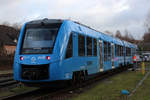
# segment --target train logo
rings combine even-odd
[[[35,63],[36,59],[35,57],[32,57],[31,60],[32,63]]]

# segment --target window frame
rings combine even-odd
[[[93,56],[97,56],[97,39],[95,38],[93,38]],[[95,51],[96,51],[96,52],[95,53]]]
[[[104,61],[107,61],[107,56],[108,52],[107,43],[106,41],[103,41],[103,46],[104,50],[103,54],[104,52]]]
[[[92,43],[93,39],[94,38],[87,36],[86,39],[86,46],[87,50],[86,48],[87,52],[87,56],[94,56],[92,54],[93,50],[92,45],[93,47],[93,41]]]
[[[85,53],[86,48],[85,47],[86,42],[85,44],[85,42],[86,38],[85,40],[85,35],[79,34],[78,35],[78,56],[82,56],[80,57],[86,56]],[[79,41],[80,37],[79,39],[79,36],[83,37],[83,38],[82,42]],[[82,43],[83,41],[84,45]],[[82,45],[81,46],[81,44],[82,44]],[[83,50],[82,51],[82,49],[83,49]]]
[[[69,37],[69,39],[67,44],[66,53],[65,53],[65,59],[67,59],[73,57],[74,50],[73,49],[75,47],[73,46],[73,34],[75,33],[71,32]],[[70,50],[69,49],[71,49],[72,52],[72,54],[71,54],[72,55],[67,57],[68,50],[70,52]],[[71,47],[68,49],[70,41],[72,45],[71,45]],[[72,38],[71,37],[72,37]],[[71,39],[71,40],[70,39]],[[70,55],[70,54],[69,55]]]

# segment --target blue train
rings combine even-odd
[[[89,27],[73,21],[67,20],[45,19],[41,19],[43,20],[38,20],[32,21],[25,23],[21,30],[18,42],[14,59],[14,80],[25,83],[42,83],[49,82],[47,83],[58,81],[68,80],[72,80],[76,81],[95,74],[104,72],[121,67],[126,67],[132,64],[132,57],[136,52],[137,46],[128,42],[107,35],[101,32],[99,32]]]

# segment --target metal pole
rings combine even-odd
[[[145,75],[145,64],[143,60],[142,65],[142,74]]]

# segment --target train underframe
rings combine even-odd
[[[88,71],[86,70],[82,70],[73,72],[72,79],[70,80],[60,80],[48,82],[20,82],[27,86],[34,87],[44,87],[42,88],[47,87],[62,87],[68,85],[66,86],[70,85],[68,86],[73,85],[73,86],[78,85],[83,83],[83,82],[96,77],[101,77],[101,76],[114,72],[112,73],[117,73],[121,71],[127,70],[129,68],[133,68],[133,64],[128,64],[127,66],[123,66],[122,64],[119,65],[121,66],[114,69],[109,70],[97,73],[89,75],[88,76]]]

